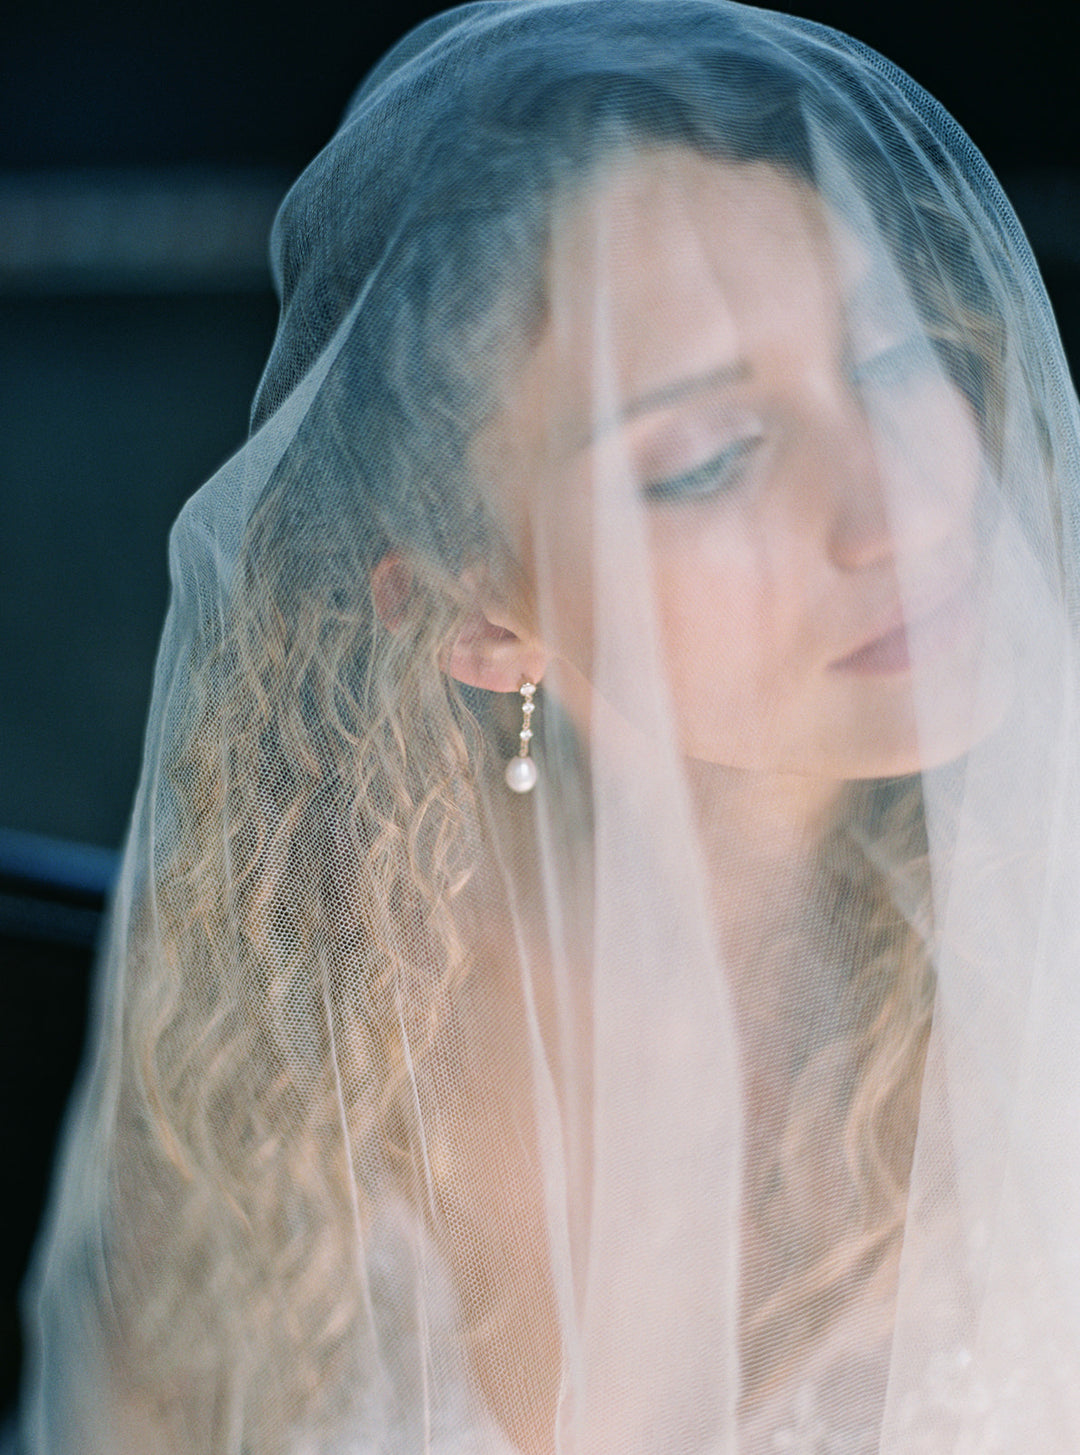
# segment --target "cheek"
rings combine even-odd
[[[883,429],[888,458],[884,461],[886,479],[898,493],[893,502],[903,506],[908,496],[936,504],[940,511],[947,512],[954,529],[961,528],[971,515],[981,476],[982,452],[979,429],[971,404],[957,388],[942,381],[929,381],[919,392],[910,409]]]
[[[798,576],[772,559],[745,533],[735,531],[666,529],[663,522],[652,531],[656,603],[666,671],[685,748],[694,755],[744,757],[748,745],[767,733],[777,707],[798,681],[797,625],[799,616],[791,584]]]

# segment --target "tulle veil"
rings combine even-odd
[[[1076,670],[1079,469],[1076,400],[1038,271],[1007,200],[968,138],[914,82],[861,44],[811,23],[718,0],[479,0],[419,27],[366,78],[336,135],[285,198],[271,245],[282,316],[244,447],[188,502],[170,537],[171,596],[123,870],[100,959],[93,1035],[26,1301],[32,1358],[21,1423],[26,1451],[587,1455],[1072,1453],[1080,1436],[1080,798]],[[503,767],[535,761],[533,791],[512,792]]]

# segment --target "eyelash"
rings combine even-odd
[[[760,442],[759,437],[753,436],[736,442],[701,464],[682,474],[648,484],[643,490],[644,499],[653,503],[664,503],[682,500],[707,499],[723,493],[738,484],[742,474],[742,468],[749,460]]]
[[[886,386],[901,384],[924,373],[929,367],[939,367],[937,356],[930,341],[923,334],[913,334],[884,349],[862,362],[851,366],[851,381],[857,387],[876,384]]]
[[[643,489],[643,498],[652,503],[672,503],[682,500],[706,500],[734,488],[742,478],[742,472],[760,442],[760,437],[754,436],[736,442],[701,464],[682,474],[648,484]],[[938,367],[937,356],[930,342],[921,334],[912,334],[851,367],[851,382],[857,388],[869,385],[892,386],[903,384],[923,373],[930,366]]]

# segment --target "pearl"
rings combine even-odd
[[[505,772],[506,783],[511,790],[517,793],[525,793],[531,791],[537,782],[538,774],[536,763],[531,757],[516,756],[508,762]]]

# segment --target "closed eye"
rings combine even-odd
[[[673,503],[711,498],[733,488],[739,483],[752,456],[761,442],[760,437],[755,436],[737,441],[692,469],[681,474],[648,483],[642,489],[643,496],[649,503]]]
[[[929,339],[923,333],[914,333],[894,343],[852,366],[851,379],[855,386],[875,385],[883,387],[898,386],[941,369],[940,361]]]

